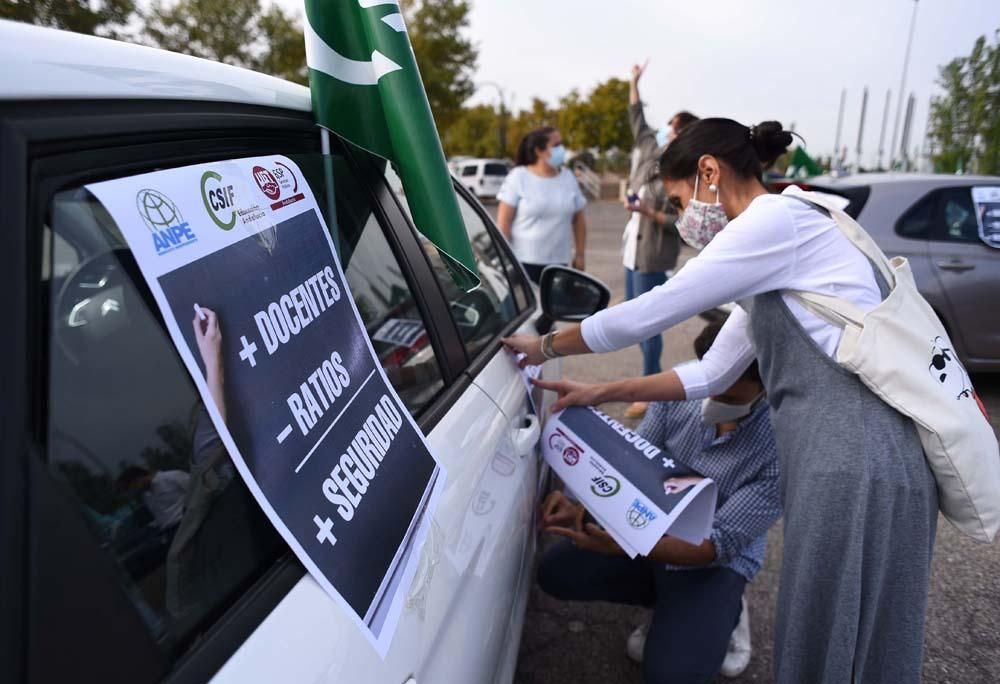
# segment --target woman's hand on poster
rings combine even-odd
[[[204,320],[197,313],[192,323],[197,345],[203,361],[206,367],[206,372],[221,371],[221,353],[222,337],[215,311],[201,306],[200,310],[204,315]]]
[[[545,529],[552,527],[582,529],[582,523],[585,513],[585,508],[580,504],[572,501],[558,490],[549,494],[541,506],[540,528]]]
[[[571,406],[591,406],[601,403],[599,393],[601,385],[583,383],[570,380],[556,380],[550,381],[538,379],[533,379],[531,383],[543,389],[556,392],[559,397],[552,407],[553,414]]]
[[[580,530],[561,527],[554,527],[546,528],[546,532],[567,538],[577,547],[581,549],[607,555],[626,555],[624,551],[608,533],[595,523],[588,523]]]
[[[541,349],[541,337],[523,333],[518,333],[501,340],[507,349],[517,356],[521,354],[525,355],[518,360],[518,364],[520,368],[530,365],[540,365],[544,363],[546,359]]]

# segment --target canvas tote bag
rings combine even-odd
[[[984,542],[992,542],[1000,529],[1000,447],[981,403],[941,321],[916,287],[908,261],[902,257],[887,258],[863,228],[842,210],[834,200],[826,196],[792,187],[784,193],[826,209],[844,235],[878,268],[892,290],[882,303],[866,314],[842,298],[803,291],[788,292],[811,312],[844,329],[836,354],[836,362],[859,377],[882,400],[915,422],[928,462],[937,482],[940,510],[950,522],[967,535]]]

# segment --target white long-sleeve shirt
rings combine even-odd
[[[767,292],[786,290],[801,290],[842,297],[866,313],[880,303],[882,298],[870,262],[841,232],[832,219],[801,201],[774,195],[763,195],[755,198],[744,212],[730,222],[697,257],[690,260],[671,280],[641,296],[596,314],[583,322],[581,331],[585,342],[592,351],[603,352],[626,348],[659,333],[692,316],[717,306]],[[754,357],[745,310],[737,307],[724,325],[712,347],[702,360],[675,367],[689,400],[722,393],[747,369]],[[834,356],[842,330],[813,314],[786,293],[784,299],[796,320],[827,355]]]

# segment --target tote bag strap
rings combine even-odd
[[[819,193],[803,191],[796,186],[790,186],[781,196],[790,197],[825,209],[841,231],[879,270],[891,290],[895,285],[895,278],[889,260],[866,231],[853,219],[842,210],[835,202]]]
[[[849,301],[834,296],[798,290],[786,290],[785,292],[796,299],[806,309],[835,326],[839,328],[855,327],[859,328],[863,327],[864,312]]]

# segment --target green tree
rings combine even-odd
[[[955,59],[940,68],[938,83],[944,93],[933,101],[930,114],[929,133],[934,152],[932,156],[936,170],[947,172],[965,171],[986,174],[1000,174],[1000,56],[1000,29],[994,33],[994,41],[991,45],[985,36],[978,38],[970,56]]]
[[[251,69],[304,84],[307,80],[303,31],[298,19],[284,12],[279,6],[271,4],[264,11],[259,0],[180,0],[167,4],[161,0],[153,4],[145,15],[145,37],[158,47]]]
[[[446,155],[451,156],[459,154],[480,157],[492,157],[498,154],[502,156],[507,152],[499,150],[499,127],[498,112],[489,105],[482,104],[476,106],[462,109],[458,117],[446,131],[442,141]]]
[[[469,21],[470,4],[465,0],[404,0],[401,5],[406,21],[409,36],[439,134],[444,139],[448,130],[461,116],[462,104],[475,92],[474,75],[479,51],[465,34]]]
[[[86,34],[118,38],[122,37],[124,28],[135,12],[135,0],[100,0],[96,2],[85,0],[0,0],[0,19],[9,19]]]

